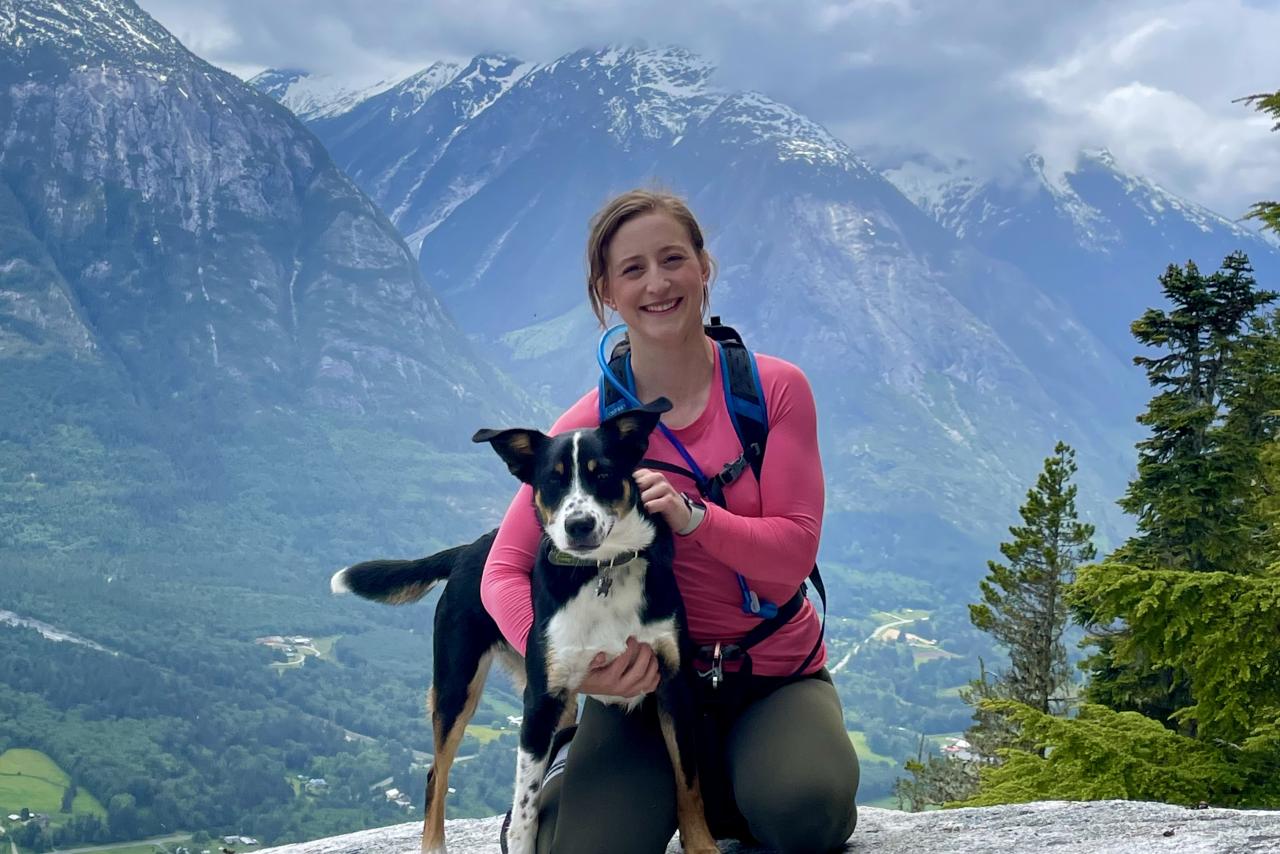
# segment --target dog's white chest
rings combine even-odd
[[[675,642],[676,634],[674,620],[669,618],[646,624],[640,620],[644,603],[644,583],[647,564],[642,558],[611,570],[606,595],[599,595],[597,582],[586,583],[581,591],[548,621],[546,632],[550,681],[553,687],[574,690],[586,675],[593,659],[601,651],[611,658],[624,651],[628,636],[658,648],[660,640],[664,647]],[[619,698],[598,697],[603,701],[619,701]]]

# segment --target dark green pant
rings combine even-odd
[[[719,838],[735,838],[787,852],[824,852],[841,848],[856,826],[855,795],[859,777],[858,761],[844,727],[840,702],[825,670],[814,676],[795,680],[750,676],[724,705],[702,702],[703,722],[699,735],[701,784],[712,834]],[[537,854],[661,854],[677,827],[674,780],[652,697],[632,714],[587,699],[562,772],[549,778],[540,797]]]

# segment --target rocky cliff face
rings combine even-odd
[[[1193,810],[1171,805],[1116,801],[1078,803],[1044,802],[986,808],[949,810],[914,814],[867,807],[859,809],[859,825],[843,851],[873,854],[953,854],[960,851],[1038,854],[1046,850],[1068,854],[1176,854],[1245,854],[1280,851],[1280,813],[1219,809]],[[418,851],[422,825],[413,823],[264,850],[263,854],[405,854]],[[447,823],[447,840],[452,854],[497,854],[500,819],[454,820]],[[758,850],[723,841],[720,846],[723,854],[747,854]],[[667,854],[678,854],[681,846],[673,839]]]
[[[0,0],[0,231],[0,359],[60,351],[100,360],[124,372],[138,396],[155,402],[182,398],[208,386],[236,389],[262,404],[315,407],[418,425],[424,430],[530,412],[519,393],[472,352],[424,280],[406,247],[377,207],[336,167],[321,145],[285,108],[196,58],[129,0]]]

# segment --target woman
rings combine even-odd
[[[705,724],[700,734],[701,784],[711,830],[716,836],[757,842],[788,853],[838,850],[855,827],[858,766],[821,648],[810,658],[820,634],[819,616],[807,601],[789,623],[751,649],[752,674],[728,674],[724,690],[700,687]],[[696,483],[682,475],[641,469],[634,474],[647,512],[662,515],[676,534],[675,571],[695,644],[738,641],[760,621],[744,611],[737,572],[760,598],[777,603],[788,601],[808,575],[817,552],[824,496],[813,396],[803,372],[783,360],[756,354],[769,422],[769,439],[758,482],[749,469],[725,489],[725,506],[695,504]],[[703,331],[713,265],[698,224],[682,200],[667,194],[633,190],[610,201],[593,219],[588,245],[588,296],[603,327],[606,309],[615,312],[628,327],[636,396],[643,401],[666,396],[674,407],[661,418],[704,471],[716,472],[742,452],[725,403],[718,349]],[[541,794],[537,851],[558,853],[663,852],[676,827],[674,780],[652,700],[631,714],[588,698],[578,728],[563,733]],[[510,643],[523,652],[533,618],[529,578],[540,536],[527,484],[520,489],[507,511],[485,569],[481,598]],[[625,652],[608,661],[599,655],[581,693],[630,697],[652,692],[658,685],[657,659],[649,647],[631,642]],[[551,433],[599,424],[598,390],[590,391],[558,419]],[[687,465],[667,438],[655,431],[647,457],[683,467]]]

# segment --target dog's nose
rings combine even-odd
[[[565,521],[565,531],[571,540],[579,541],[587,538],[593,533],[595,526],[594,520],[589,514],[579,513],[568,516]]]

